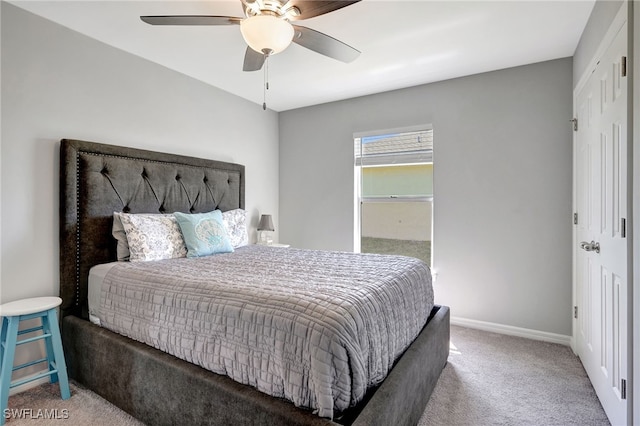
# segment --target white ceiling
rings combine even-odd
[[[572,56],[596,0],[542,1],[506,0],[502,1],[365,0],[328,14],[296,23],[328,34],[360,50],[363,54],[348,65],[293,44],[285,51],[270,58],[267,103],[270,110],[281,111],[531,63]],[[183,27],[175,26],[150,26],[139,19],[139,15],[199,14],[242,16],[241,1],[104,1],[100,0],[68,1],[56,0],[36,1],[16,0],[11,3],[93,38],[190,76],[261,105],[263,101],[263,72],[242,72],[245,45],[238,26]]]

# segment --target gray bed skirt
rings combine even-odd
[[[246,425],[332,425],[339,424],[368,425],[415,425],[421,416],[449,355],[449,307],[436,306],[421,333],[401,357],[381,385],[367,394],[367,399],[339,419],[332,421],[318,417],[284,400],[271,397],[258,391],[148,346],[99,327],[79,317],[68,315],[62,321],[63,344],[70,377],[141,421],[150,425]]]

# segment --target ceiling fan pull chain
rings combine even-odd
[[[265,62],[263,72],[264,77],[263,96],[263,110],[266,110],[266,91],[269,89],[268,74],[269,55],[265,53]]]

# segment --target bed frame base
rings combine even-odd
[[[70,377],[144,423],[156,425],[173,425],[177,424],[208,425],[250,424],[257,425],[336,425],[335,421],[320,418],[284,400],[274,398],[246,386],[133,340],[116,334],[75,316],[69,315],[63,319],[62,336]],[[360,405],[337,421],[343,424],[358,426],[371,425],[415,425],[420,418],[449,355],[449,307],[435,306],[429,321],[418,337],[401,357],[383,383]]]

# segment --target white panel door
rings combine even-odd
[[[625,23],[600,60],[587,83],[577,96],[578,131],[576,137],[576,205],[578,216],[576,250],[576,296],[578,307],[576,346],[578,353],[612,425],[627,425],[626,381],[627,377],[627,330],[628,326],[627,303],[627,248],[626,231],[627,203],[627,79],[623,74],[624,61],[627,56],[627,26]]]

